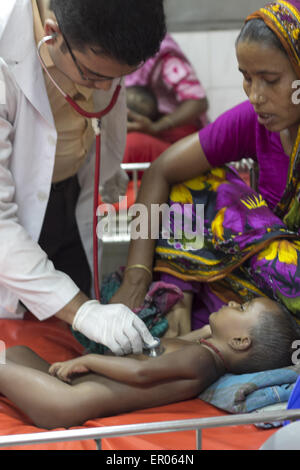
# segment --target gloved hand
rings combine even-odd
[[[80,307],[75,316],[72,326],[75,331],[79,331],[91,340],[106,346],[116,355],[123,355],[131,353],[141,353],[145,345],[153,344],[155,340],[142,320],[127,307],[121,304],[115,304],[103,305],[94,299],[86,302]]]
[[[113,175],[113,177],[106,181],[104,185],[99,188],[101,196],[102,201],[105,203],[112,203],[119,202],[119,197],[126,195],[127,188],[128,186],[129,178],[126,172],[121,168]]]

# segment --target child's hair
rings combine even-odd
[[[50,7],[53,11],[63,34],[75,49],[82,51],[88,46],[102,51],[108,56],[113,58],[120,63],[135,66],[144,62],[158,51],[161,43],[166,33],[166,23],[163,0],[50,0]]]
[[[152,92],[147,87],[139,86],[132,86],[127,88],[127,106],[130,110],[147,117],[153,121],[157,118],[158,112],[157,102],[156,98]]]
[[[294,341],[300,338],[299,330],[296,324],[292,319],[290,313],[285,310],[282,306],[278,304],[279,311],[264,311],[260,313],[258,324],[253,327],[250,331],[250,336],[252,343],[248,355],[243,359],[236,362],[230,371],[237,374],[257,372],[285,367],[292,365],[292,356],[293,352],[292,345]]]

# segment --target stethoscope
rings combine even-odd
[[[94,287],[96,299],[100,302],[100,287],[99,264],[98,246],[97,225],[98,220],[97,216],[97,212],[99,201],[100,165],[101,167],[101,119],[111,111],[117,102],[121,89],[120,83],[116,88],[110,103],[104,110],[95,113],[89,112],[80,107],[69,95],[64,92],[51,75],[47,68],[45,63],[41,56],[40,49],[45,43],[53,38],[53,36],[45,36],[39,43],[37,47],[38,57],[43,68],[49,78],[53,84],[59,91],[66,100],[78,113],[84,117],[92,119],[92,123],[96,138],[95,176],[94,181],[94,200],[93,207],[94,211],[93,216],[93,259],[94,281]]]

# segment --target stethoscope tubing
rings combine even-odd
[[[101,169],[101,119],[109,113],[113,109],[117,102],[121,89],[120,83],[116,88],[110,102],[106,108],[98,112],[88,112],[78,105],[69,95],[64,92],[51,75],[48,70],[44,61],[41,56],[40,51],[43,44],[53,38],[53,36],[45,36],[38,44],[37,49],[38,57],[42,67],[53,84],[72,107],[77,112],[82,116],[93,120],[92,124],[95,132],[96,140],[95,172],[94,185],[93,217],[93,262],[94,286],[95,296],[98,301],[101,302],[100,286],[99,263],[97,226],[98,222],[97,212],[99,203],[100,167]]]

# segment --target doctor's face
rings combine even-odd
[[[114,80],[125,76],[134,72],[138,67],[120,63],[102,52],[87,46],[84,51],[72,49],[67,39],[59,32],[54,41],[48,46],[49,52],[53,62],[60,71],[75,83],[88,88],[99,89],[109,91]]]

